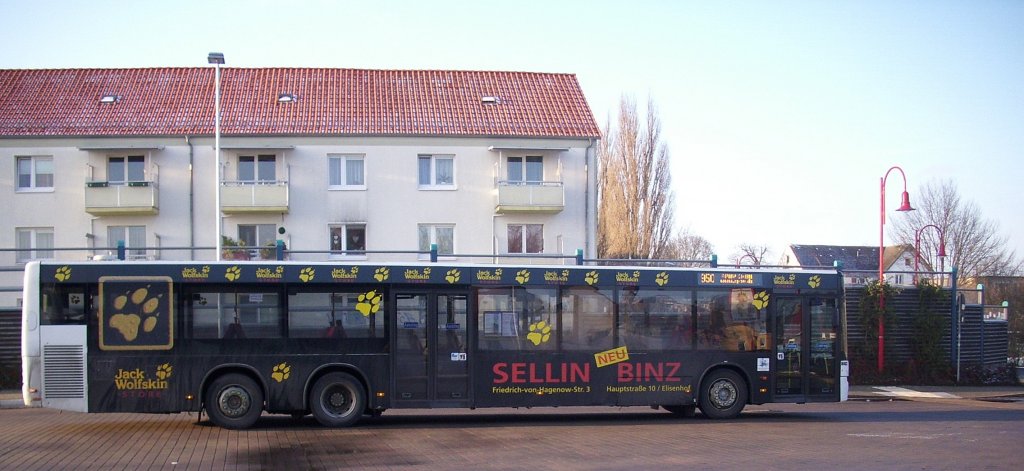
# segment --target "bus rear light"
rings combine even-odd
[[[767,388],[760,388],[759,391],[762,394],[767,394],[768,390]]]
[[[379,391],[376,393],[376,397],[381,398],[385,397],[385,392],[381,391]]]
[[[188,401],[192,401],[194,400],[194,396],[191,394],[187,394],[186,396],[186,400]]]

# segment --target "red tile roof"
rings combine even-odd
[[[405,135],[428,136],[597,137],[601,134],[576,78],[573,74],[426,70],[376,70],[305,68],[222,68],[222,135]],[[186,68],[0,70],[0,136],[15,137],[210,135],[214,134],[214,67]],[[298,97],[294,103],[278,103],[278,96],[285,92]],[[115,104],[100,103],[101,97],[110,94],[118,96]],[[482,97],[496,97],[496,103],[485,103]]]

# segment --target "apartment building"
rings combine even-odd
[[[110,254],[122,243],[129,259],[172,260],[215,260],[218,231],[240,245],[262,248],[283,241],[292,260],[414,261],[424,254],[384,252],[427,250],[435,243],[440,257],[475,263],[501,261],[510,254],[539,256],[518,262],[562,263],[539,255],[574,255],[580,248],[588,258],[595,254],[596,150],[600,132],[574,74],[427,70],[373,70],[302,68],[219,68],[198,68],[0,70],[0,160],[0,194],[5,194],[0,209],[0,266],[16,267],[31,259],[89,259]],[[267,250],[225,250],[222,257],[268,257]],[[0,286],[20,285],[19,272],[0,272]],[[0,306],[17,304],[17,292],[0,293]],[[215,114],[219,82],[221,118],[218,141]]]

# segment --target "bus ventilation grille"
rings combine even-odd
[[[85,398],[85,362],[84,347],[79,345],[45,345],[44,349],[43,376],[43,390],[46,398],[76,399]]]

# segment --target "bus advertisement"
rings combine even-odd
[[[580,406],[652,406],[690,417],[699,409],[708,418],[735,418],[747,404],[841,401],[847,399],[842,275],[834,270],[798,270],[590,266],[275,263],[269,262],[29,262],[25,272],[23,320],[23,393],[26,404],[84,412],[206,413],[215,425],[246,429],[264,413],[312,415],[326,427],[347,426],[391,408],[468,408]]]

